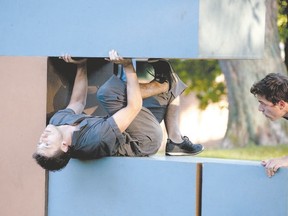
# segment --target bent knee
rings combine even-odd
[[[98,101],[102,102],[107,100],[106,98],[108,94],[107,95],[108,88],[104,85],[102,86],[98,89],[98,90],[96,94],[96,97]]]
[[[152,127],[150,128],[154,130],[150,130],[152,131],[148,132],[148,135],[150,139],[150,144],[149,153],[150,151],[149,155],[151,155],[157,153],[157,152],[160,148],[163,140],[163,134],[162,129],[159,125],[159,127]]]
[[[115,76],[114,75],[106,81],[98,90],[96,94],[96,97],[98,101],[103,102],[109,100],[125,100],[122,98],[125,98],[125,93],[126,91],[125,84]]]

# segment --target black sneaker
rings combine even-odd
[[[148,59],[148,63],[153,67],[154,71],[154,75],[150,74],[153,76],[154,76],[154,80],[160,83],[168,82],[169,84],[169,89],[171,88],[172,78],[172,73],[170,64],[167,60],[163,59]]]
[[[166,155],[171,156],[183,156],[194,155],[198,154],[204,150],[204,147],[200,144],[194,144],[190,141],[188,137],[185,136],[181,138],[183,138],[183,142],[179,144],[174,143],[174,142],[169,139],[167,139],[166,148]]]

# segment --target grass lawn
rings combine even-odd
[[[254,160],[259,161],[272,158],[288,155],[288,146],[286,143],[285,145],[269,146],[249,146],[241,148],[227,149],[207,149],[198,155],[196,156],[200,157],[219,158],[228,159],[249,160]]]

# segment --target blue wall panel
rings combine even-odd
[[[189,157],[164,157],[130,158],[112,157],[98,160],[84,162],[73,159],[63,171],[49,174],[48,215],[53,216],[67,215],[71,216],[78,215],[88,216],[92,215],[127,216],[176,216],[196,215],[199,200],[202,196],[201,216],[208,216],[259,216],[288,216],[288,169],[281,168],[273,178],[268,178],[259,162]],[[197,176],[197,166],[200,162],[203,166],[202,173],[202,193],[198,194],[197,181]],[[69,208],[62,204],[70,203]]]
[[[198,36],[199,0],[178,0],[177,2],[170,0],[137,1],[129,0],[121,1],[111,0],[107,1],[93,0],[78,1],[74,0],[52,0],[48,1],[40,0],[28,0],[22,1],[0,0],[0,55],[11,55],[58,56],[67,52],[74,56],[101,57],[105,57],[110,49],[117,49],[123,56],[138,57],[195,57],[198,52]]]
[[[84,162],[76,160],[72,160],[66,168],[62,171],[49,174],[48,213],[49,216],[61,216],[65,215],[74,216],[89,216],[93,215],[106,216],[174,216],[176,215],[187,216],[195,215],[196,191],[196,163],[189,163],[178,161],[160,160],[153,158],[134,158],[113,157],[97,160]]]
[[[42,0],[27,0],[23,1],[17,0],[0,0],[0,55],[23,56],[58,56],[67,52],[74,56],[99,57],[106,57],[109,50],[114,49],[118,50],[122,56],[137,58],[159,57],[166,58],[180,58],[253,59],[263,57],[265,28],[265,0],[244,0],[240,1],[222,0],[155,0],[143,1],[125,0],[120,2],[116,0],[101,1],[93,0],[78,1],[74,0],[52,0],[48,1]]]
[[[216,160],[212,162],[203,163],[202,203],[202,216],[252,216],[288,216],[288,169],[280,169],[273,178],[268,178],[259,162],[250,162],[222,160]]]

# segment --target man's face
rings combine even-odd
[[[266,117],[272,121],[282,118],[285,114],[281,108],[278,103],[274,105],[273,103],[267,100],[266,99],[264,96],[260,96],[259,95],[255,96],[257,97],[259,103],[258,110],[264,114],[265,116]]]
[[[43,132],[40,137],[39,142],[37,146],[37,153],[49,157],[51,156],[60,148],[62,140],[62,135],[61,133],[56,126],[52,125],[48,125]]]

